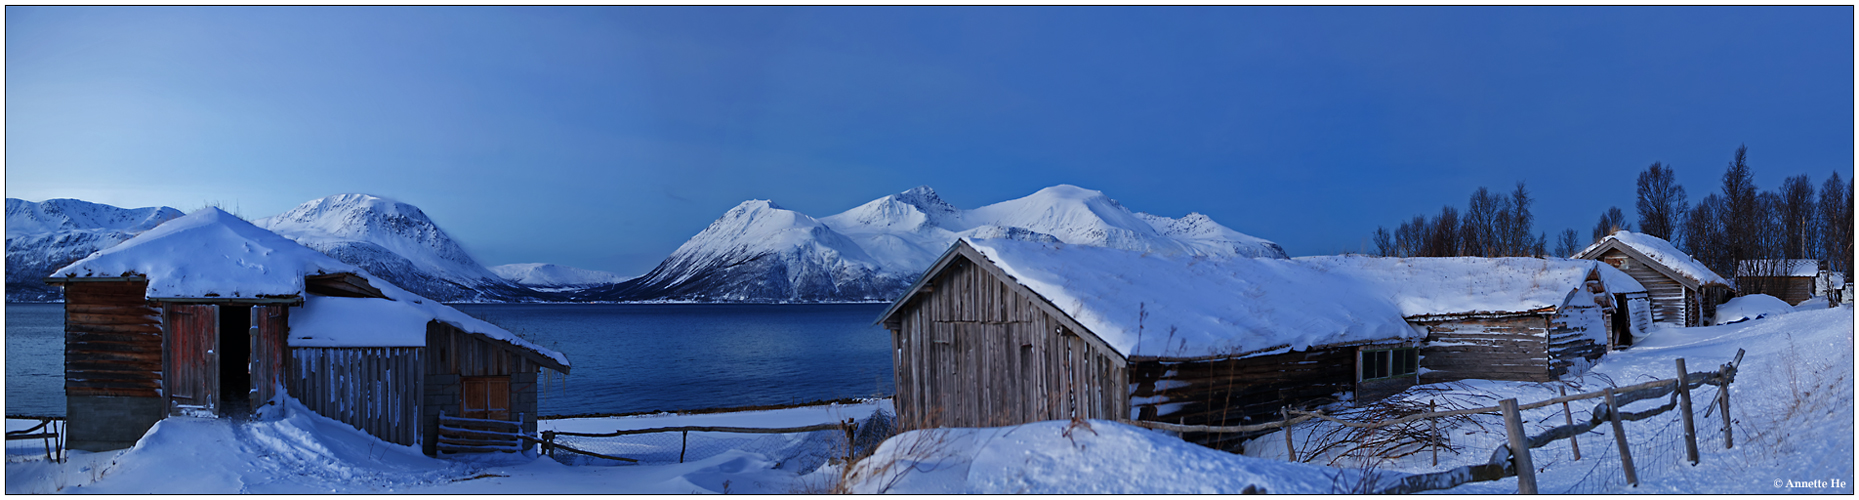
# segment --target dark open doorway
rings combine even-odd
[[[220,327],[218,347],[220,390],[220,415],[225,416],[243,416],[250,412],[251,375],[250,370],[251,348],[251,307],[246,305],[227,304],[219,306],[219,323]]]
[[[1630,347],[1634,341],[1630,324],[1630,313],[1627,306],[1627,294],[1621,294],[1614,294],[1615,302],[1618,306],[1612,316],[1611,332],[1614,332],[1616,349]]]

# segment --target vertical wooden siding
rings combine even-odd
[[[382,347],[378,348],[291,348],[288,390],[307,407],[323,416],[346,423],[385,441],[405,445],[415,445],[420,435],[419,407],[423,374],[422,347]]]
[[[1128,367],[1098,340],[1086,339],[1070,331],[1028,299],[972,262],[960,261],[935,278],[929,292],[918,297],[899,314],[903,317],[893,335],[899,417],[911,428],[994,426],[1067,418],[1117,418],[1128,416]]]
[[[160,312],[144,299],[146,282],[126,282],[76,282],[67,284],[64,323],[65,391],[68,396],[160,397],[163,368],[161,321]]]
[[[536,414],[538,407],[538,373],[544,367],[515,351],[518,347],[477,334],[464,331],[445,323],[433,321],[427,324],[427,351],[423,366],[425,376],[420,417],[423,423],[422,447],[427,454],[436,454],[437,421],[440,411],[452,416],[462,415],[464,408],[464,377],[509,377],[509,419],[522,422],[523,432],[536,433]]]
[[[251,359],[251,373],[253,389],[252,405],[260,405],[271,399],[286,377],[285,352],[288,335],[288,306],[272,304],[251,307],[252,342]]]

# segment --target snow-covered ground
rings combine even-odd
[[[73,451],[65,464],[47,463],[39,441],[9,442],[5,493],[267,493],[412,493],[443,494],[534,493],[783,493],[812,491],[835,475],[836,465],[808,471],[779,463],[796,449],[732,449],[683,463],[616,466],[569,466],[544,456],[504,454],[435,458],[422,455],[417,448],[388,444],[344,424],[319,416],[291,400],[282,415],[249,422],[177,417],[162,420],[132,449],[96,453]],[[624,417],[541,420],[540,430],[592,432],[679,426],[793,427],[836,422],[849,418],[863,421],[880,409],[891,412],[888,399],[869,403],[698,415],[662,414]],[[8,420],[8,430],[29,428],[35,421]],[[680,436],[670,433],[669,441],[675,445]]]
[[[1747,351],[1731,393],[1736,448],[1724,449],[1718,414],[1704,415],[1718,389],[1710,385],[1693,392],[1702,462],[1695,466],[1684,463],[1677,411],[1626,424],[1641,485],[1632,488],[1622,482],[1612,434],[1605,426],[1579,438],[1583,459],[1575,461],[1565,440],[1532,451],[1541,493],[1853,493],[1853,306],[1825,309],[1823,302],[1786,314],[1715,327],[1658,329],[1629,350],[1612,353],[1586,372],[1549,384],[1476,380],[1416,387],[1398,397],[1482,407],[1504,397],[1531,403],[1556,396],[1559,385],[1571,393],[1673,377],[1675,358],[1685,358],[1692,372],[1713,370],[1743,349]],[[841,475],[839,464],[795,467],[792,450],[732,449],[677,465],[569,466],[547,458],[504,454],[465,458],[429,458],[408,447],[390,445],[291,404],[284,416],[256,422],[171,418],[156,426],[134,449],[101,453],[73,452],[67,464],[46,463],[33,442],[9,443],[6,493],[62,492],[111,493],[774,493],[830,491]],[[935,493],[1341,493],[1366,491],[1407,475],[1484,462],[1505,437],[1498,417],[1481,415],[1446,430],[1458,452],[1441,452],[1437,467],[1424,451],[1358,468],[1361,463],[1331,453],[1310,457],[1311,444],[1329,429],[1319,424],[1302,424],[1292,431],[1303,463],[1285,463],[1282,433],[1260,437],[1243,456],[1202,448],[1164,433],[1106,421],[1055,421],[1000,428],[918,431],[895,437],[853,468],[848,488],[854,492]],[[642,416],[542,421],[544,430],[597,431],[691,425],[785,427],[866,418],[889,402],[721,414]],[[1560,405],[1525,411],[1526,431],[1534,434],[1563,423]],[[1516,479],[1464,484],[1445,493],[1508,493],[1516,491]],[[1627,405],[1627,411],[1641,411],[1665,404],[1662,398]],[[1575,420],[1586,419],[1593,400],[1573,404]],[[32,424],[10,420],[8,429]]]

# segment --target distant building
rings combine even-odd
[[[1602,261],[1632,277],[1647,289],[1651,301],[1653,320],[1687,327],[1708,325],[1715,314],[1716,306],[1730,299],[1736,292],[1731,283],[1688,255],[1678,250],[1665,240],[1645,234],[1618,230],[1576,254],[1574,258]]]
[[[508,423],[462,423],[497,434],[534,433],[537,375],[543,368],[567,374],[567,358],[477,319],[372,278],[369,274],[212,207],[174,220],[57,271],[45,282],[67,289],[65,368],[69,448],[96,451],[132,446],[155,422],[170,416],[245,418],[274,412],[286,393],[312,410],[393,443],[420,446],[427,451],[486,451],[528,446],[511,438],[495,445],[451,446],[441,445],[439,414]]]
[[[1808,259],[1759,259],[1738,261],[1736,281],[1740,292],[1748,294],[1764,294],[1776,297],[1792,305],[1803,302],[1815,295],[1825,293],[1817,293],[1816,277],[1827,271],[1824,261]]]
[[[1278,420],[1281,409],[1348,399],[1368,401],[1387,396],[1424,381],[1476,378],[1547,380],[1587,365],[1604,353],[1617,328],[1636,328],[1608,286],[1607,272],[1593,262],[1560,259],[1398,258],[1337,257],[1288,259],[1214,258],[1154,254],[1099,247],[988,239],[962,239],[952,246],[879,320],[893,335],[899,418],[907,427],[994,426],[1066,418],[1135,419],[1206,425],[1235,425]],[[1184,435],[1210,447],[1230,449],[1243,435]],[[1645,292],[1621,274],[1622,295]]]

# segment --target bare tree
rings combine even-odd
[[[1655,162],[1638,175],[1636,207],[1638,211],[1640,232],[1675,242],[1681,221],[1687,212],[1686,192],[1677,182],[1675,169]]]
[[[1460,248],[1459,241],[1460,233],[1458,211],[1453,206],[1442,206],[1441,212],[1428,223],[1427,239],[1420,255],[1431,257],[1447,257],[1460,255]]]
[[[1797,175],[1784,180],[1776,193],[1778,196],[1775,214],[1780,220],[1778,225],[1782,231],[1780,243],[1783,257],[1789,259],[1805,259],[1813,255],[1817,240],[1820,235],[1814,220],[1816,213],[1814,188],[1808,175]]]
[[[1713,270],[1724,276],[1736,277],[1736,266],[1739,261],[1757,258],[1762,253],[1760,247],[1760,216],[1761,208],[1757,189],[1747,162],[1747,146],[1740,146],[1722,177],[1722,197],[1718,215],[1724,254],[1718,264],[1721,268],[1713,266]]]
[[[1631,230],[1631,225],[1625,221],[1624,213],[1617,207],[1611,207],[1602,213],[1597,224],[1592,232],[1593,237],[1591,242],[1598,242],[1604,237],[1616,231],[1623,230]]]
[[[1391,234],[1384,228],[1378,226],[1373,236],[1373,241],[1376,248],[1376,255],[1382,257],[1394,256],[1394,246]]]
[[[1684,224],[1684,244],[1681,248],[1707,267],[1714,270],[1724,269],[1725,251],[1726,246],[1723,242],[1720,211],[1721,213],[1722,197],[1714,193],[1707,196],[1689,211]]]
[[[1495,230],[1498,213],[1499,200],[1486,188],[1481,186],[1474,191],[1470,198],[1462,226],[1464,255],[1493,257],[1496,244]]]
[[[1576,230],[1572,229],[1564,229],[1559,235],[1555,253],[1557,257],[1569,258],[1582,249],[1578,247],[1578,236]]]
[[[1817,220],[1822,229],[1819,256],[1828,262],[1830,270],[1844,273],[1850,278],[1852,274],[1853,234],[1853,214],[1852,185],[1842,180],[1838,172],[1834,172],[1823,184],[1819,195]]]
[[[1499,208],[1499,251],[1495,252],[1495,256],[1523,256],[1530,253],[1539,241],[1534,241],[1530,234],[1533,222],[1533,216],[1530,211],[1530,206],[1533,202],[1524,182],[1520,181]]]

